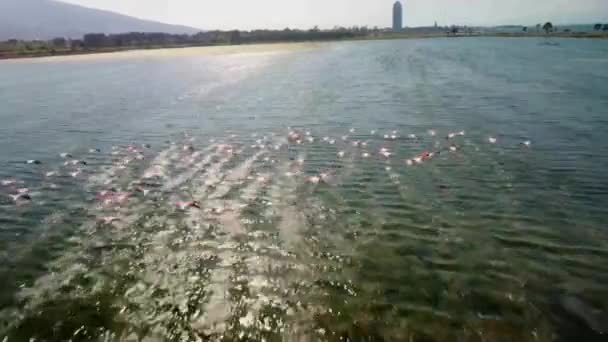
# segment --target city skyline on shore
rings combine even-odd
[[[278,0],[261,0],[255,1],[233,0],[229,2],[209,0],[111,0],[62,0],[65,2],[112,11],[140,18],[154,20],[172,24],[186,25],[206,30],[219,29],[223,30],[238,29],[242,30],[296,28],[304,29],[316,26],[327,29],[337,26],[366,26],[391,27],[393,0],[314,0],[287,2]],[[515,0],[507,2],[496,0],[464,0],[460,1],[444,0],[401,0],[403,6],[408,15],[406,25],[410,27],[423,26],[433,26],[436,20],[439,25],[460,25],[483,26],[510,25],[532,25],[539,22],[551,21],[557,24],[578,24],[608,21],[608,3],[604,0],[583,0],[573,3],[568,0]]]

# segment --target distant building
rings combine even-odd
[[[402,5],[400,1],[396,1],[393,6],[393,30],[395,31],[399,31],[403,29],[403,9]]]
[[[81,39],[71,39],[69,40],[68,41],[68,45],[70,49],[77,49],[82,48],[84,43],[83,42]]]
[[[67,44],[67,39],[66,39],[62,37],[59,37],[52,39],[50,42],[53,47],[58,48],[64,48],[68,47]]]

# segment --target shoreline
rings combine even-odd
[[[448,35],[444,33],[434,33],[424,34],[416,33],[412,34],[408,33],[389,33],[378,36],[372,36],[358,37],[347,39],[325,40],[293,41],[257,42],[238,44],[223,44],[201,45],[194,44],[176,45],[141,46],[121,47],[111,47],[94,49],[60,50],[55,50],[33,51],[29,53],[23,53],[15,51],[0,51],[0,61],[7,60],[52,57],[78,56],[83,55],[105,54],[121,52],[174,49],[215,47],[230,46],[252,46],[257,45],[280,44],[317,43],[359,41],[370,41],[412,39],[451,38],[496,37],[497,38],[549,38],[582,39],[608,40],[608,33],[563,33],[547,35],[540,33],[499,33],[477,34],[465,34],[461,33],[454,35]]]

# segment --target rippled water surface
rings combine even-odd
[[[540,45],[536,39],[484,39],[470,38],[172,50],[0,62],[0,339],[7,341],[320,341],[603,341],[608,330],[608,175],[608,41],[562,40],[559,46]]]

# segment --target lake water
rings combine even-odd
[[[4,341],[168,341],[223,340],[280,341],[539,341],[604,340],[608,326],[608,138],[608,41],[558,40],[559,46],[541,45],[538,39],[469,38],[184,49],[0,62],[0,339]]]

